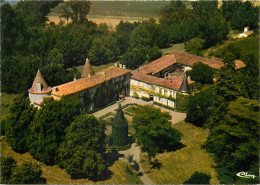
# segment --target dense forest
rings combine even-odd
[[[65,24],[61,21],[57,26],[53,23],[46,24],[48,13],[63,1],[20,1],[14,7],[7,3],[1,6],[1,49],[2,91],[8,93],[17,93],[24,94],[16,98],[10,108],[10,112],[4,122],[4,132],[8,142],[14,151],[21,153],[29,152],[34,158],[49,165],[57,164],[74,178],[87,178],[95,180],[103,177],[107,169],[107,164],[104,136],[105,124],[93,116],[83,115],[81,105],[78,99],[74,97],[66,97],[59,101],[48,98],[44,100],[44,106],[40,109],[33,108],[26,94],[32,83],[38,69],[40,69],[48,85],[53,86],[73,80],[73,77],[78,77],[79,73],[75,67],[83,64],[87,56],[93,66],[116,62],[124,63],[129,69],[135,69],[144,64],[159,58],[162,54],[160,49],[167,47],[171,44],[185,42],[187,51],[196,54],[200,54],[200,50],[209,48],[225,41],[230,29],[242,30],[247,25],[253,30],[258,28],[259,17],[258,8],[248,1],[224,1],[219,9],[217,1],[200,1],[192,2],[190,8],[180,1],[173,1],[159,12],[160,20],[151,19],[147,21],[130,23],[121,21],[116,27],[114,31],[109,31],[107,24],[97,24],[88,20],[88,14],[91,9],[91,3],[86,1],[73,1],[65,3],[62,16],[67,19],[72,19],[71,23]],[[203,147],[209,152],[214,154],[218,176],[221,183],[257,183],[259,179],[239,179],[234,175],[242,170],[257,175],[259,167],[258,159],[259,151],[258,140],[259,132],[258,128],[259,124],[258,114],[259,110],[258,95],[258,52],[245,53],[244,39],[237,44],[231,44],[222,48],[213,55],[223,58],[224,66],[219,71],[215,71],[199,62],[190,72],[191,77],[198,83],[196,93],[189,96],[186,121],[200,127],[210,128],[210,133],[206,143]],[[170,149],[161,147],[161,141],[156,132],[158,126],[152,121],[152,117],[141,123],[142,116],[147,114],[145,108],[139,108],[140,114],[136,115],[134,122],[140,143],[144,145],[144,149],[152,156],[159,152]],[[178,145],[181,135],[175,129],[169,129],[169,115],[162,114],[155,109],[150,111],[162,118],[155,122],[165,121],[165,128],[160,131],[169,135],[167,139],[172,140],[170,146],[171,150]],[[38,173],[32,179],[39,178],[41,173],[37,165],[31,164],[25,164],[18,169],[15,161],[9,158],[4,160],[19,172],[17,177],[23,178],[23,167],[28,170],[37,169]],[[234,59],[242,59],[247,66],[235,71]],[[6,168],[7,178],[5,183],[16,183],[10,168]],[[142,133],[154,132],[154,136],[148,136]],[[146,126],[151,124],[155,129]],[[150,140],[157,141],[149,144]]]
[[[130,23],[128,22],[121,22],[116,27],[116,31],[108,31],[108,24],[96,24],[88,20],[87,16],[91,8],[91,2],[66,2],[63,8],[62,17],[73,20],[68,25],[61,22],[57,26],[54,23],[46,24],[47,14],[62,1],[39,1],[35,2],[21,1],[16,6],[12,6],[7,3],[1,6],[2,25],[2,48],[1,52],[2,62],[2,91],[9,93],[24,93],[29,89],[38,69],[40,69],[48,85],[52,86],[61,84],[72,80],[74,76],[78,76],[78,71],[69,69],[84,64],[85,58],[89,58],[92,65],[99,65],[118,61],[126,65],[130,69],[135,69],[144,63],[149,62],[161,56],[161,48],[168,47],[171,43],[187,42],[193,39],[200,39],[200,48],[206,48],[216,44],[226,39],[229,29],[238,29],[242,30],[245,25],[234,26],[233,19],[227,14],[227,10],[233,5],[228,2],[224,2],[222,6],[218,9],[217,1],[212,1],[208,2],[200,1],[191,3],[192,9],[188,8],[180,1],[172,2],[159,13],[160,18],[159,23],[153,19],[147,21]],[[251,21],[244,23],[252,29],[257,28],[258,16],[258,9],[248,2],[234,2],[238,8],[232,11],[239,16],[244,15]]]

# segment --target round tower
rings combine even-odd
[[[116,146],[124,146],[128,144],[128,124],[124,116],[120,102],[119,104],[116,115],[114,121],[114,125],[113,123],[112,127],[113,145]]]
[[[44,97],[46,97],[50,96],[50,93],[52,89],[47,84],[41,74],[39,70],[38,71],[35,78],[31,88],[28,90],[29,94],[29,98],[32,104],[39,103],[39,101],[42,101]]]

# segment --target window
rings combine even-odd
[[[167,89],[164,89],[164,95],[167,95]]]

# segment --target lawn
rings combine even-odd
[[[236,49],[241,55],[242,56],[246,54],[250,53],[254,54],[256,58],[259,58],[259,36],[255,36],[257,37],[252,37],[236,39],[233,39],[225,41],[225,43],[221,45],[214,46],[202,51],[204,57],[209,57],[209,55],[212,55],[218,58],[222,58],[225,56],[223,56],[229,45],[230,44],[234,44],[234,45]]]
[[[134,113],[135,109],[136,111],[136,106],[129,106],[131,107],[127,107],[127,108],[123,110],[131,113]]]
[[[184,43],[181,43],[177,44],[173,44],[168,48],[161,49],[161,50],[164,56],[165,55],[172,53],[171,52],[175,50],[180,51],[185,51],[184,47]]]
[[[60,168],[56,165],[52,166],[48,166],[41,162],[39,162],[32,158],[32,157],[29,153],[21,154],[14,152],[7,144],[5,140],[5,137],[1,137],[1,155],[6,156],[12,156],[18,163],[18,165],[20,165],[24,162],[28,161],[29,162],[35,162],[39,164],[43,173],[42,176],[43,177],[47,179],[47,184],[140,184],[142,183],[137,175],[128,173],[125,169],[126,169],[127,164],[121,161],[116,161],[113,165],[109,167],[109,169],[112,173],[110,178],[106,180],[102,181],[94,182],[87,179],[84,179],[72,180],[68,174],[64,170]]]
[[[154,183],[159,184],[182,184],[186,180],[196,171],[206,173],[211,175],[210,184],[219,184],[217,177],[217,173],[213,167],[211,167],[215,165],[212,154],[207,153],[205,149],[201,149],[201,145],[205,142],[209,134],[209,130],[196,127],[189,123],[183,122],[178,123],[174,125],[174,128],[178,129],[183,135],[181,142],[186,146],[176,151],[159,154],[156,157],[162,165],[160,169],[149,169],[144,153],[142,157],[145,161],[142,162],[142,165],[147,173],[148,176],[152,179]]]
[[[5,118],[6,114],[9,113],[9,109],[11,104],[12,104],[13,101],[16,96],[16,94],[11,94],[1,93],[1,117],[2,119]]]

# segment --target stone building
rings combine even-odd
[[[70,95],[78,95],[84,106],[85,110],[97,108],[101,107],[114,101],[118,99],[119,95],[127,96],[130,91],[130,71],[126,69],[119,68],[114,66],[107,68],[102,71],[95,74],[87,58],[82,74],[82,78],[63,84],[50,88],[46,89],[48,84],[43,83],[45,88],[41,93],[42,96],[38,98],[36,102],[35,96],[30,96],[31,90],[29,90],[29,94],[31,102],[36,106],[40,106],[42,102],[44,97],[52,96],[55,100],[60,100],[62,97]],[[39,78],[36,76],[35,82]],[[43,92],[46,94],[42,95]]]
[[[130,82],[130,96],[135,96],[148,98],[153,101],[170,107],[175,107],[175,102],[177,93],[186,94],[193,91],[195,82],[189,79],[186,75],[185,71],[192,69],[192,66],[198,62],[201,62],[209,66],[214,69],[219,70],[224,64],[223,62],[213,59],[209,59],[183,52],[179,51],[175,51],[170,54],[162,57],[143,66],[133,71]],[[236,68],[237,69],[245,66],[241,60],[235,60]]]

